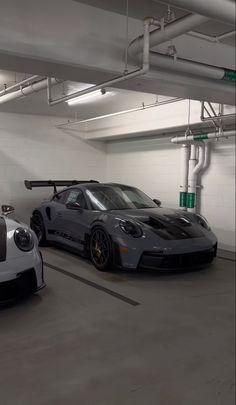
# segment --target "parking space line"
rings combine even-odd
[[[235,259],[228,258],[219,256],[216,257],[223,260],[225,260],[230,261],[235,263]]]
[[[94,288],[105,293],[118,299],[132,306],[138,306],[142,304],[138,302],[125,296],[114,291],[94,282],[70,272],[67,271],[59,267],[50,264],[44,261],[44,265],[49,268],[54,270],[62,274],[75,280],[79,281],[84,284]]]

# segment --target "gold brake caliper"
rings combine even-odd
[[[95,248],[96,253],[99,258],[101,255],[101,250],[100,252],[98,241],[96,241]]]

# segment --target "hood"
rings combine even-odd
[[[205,234],[201,226],[194,220],[194,216],[189,213],[184,212],[176,210],[167,209],[161,208],[148,208],[146,209],[137,209],[123,210],[115,211],[116,215],[120,215],[121,219],[128,219],[133,220],[143,225],[144,225],[145,229],[151,230],[153,232],[163,239],[168,240],[199,238],[205,236]]]

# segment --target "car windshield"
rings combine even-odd
[[[120,185],[97,185],[99,186],[87,187],[86,193],[89,199],[94,210],[100,210],[102,211],[113,210],[140,209],[145,208],[155,208],[157,207],[151,198],[138,189],[132,187]]]

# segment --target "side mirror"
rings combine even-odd
[[[161,207],[161,201],[158,199],[153,199],[154,203],[159,207]]]
[[[79,203],[75,202],[70,202],[66,204],[66,207],[71,210],[82,210],[82,208]]]
[[[13,213],[14,211],[14,207],[7,205],[2,205],[2,215],[7,216]]]

